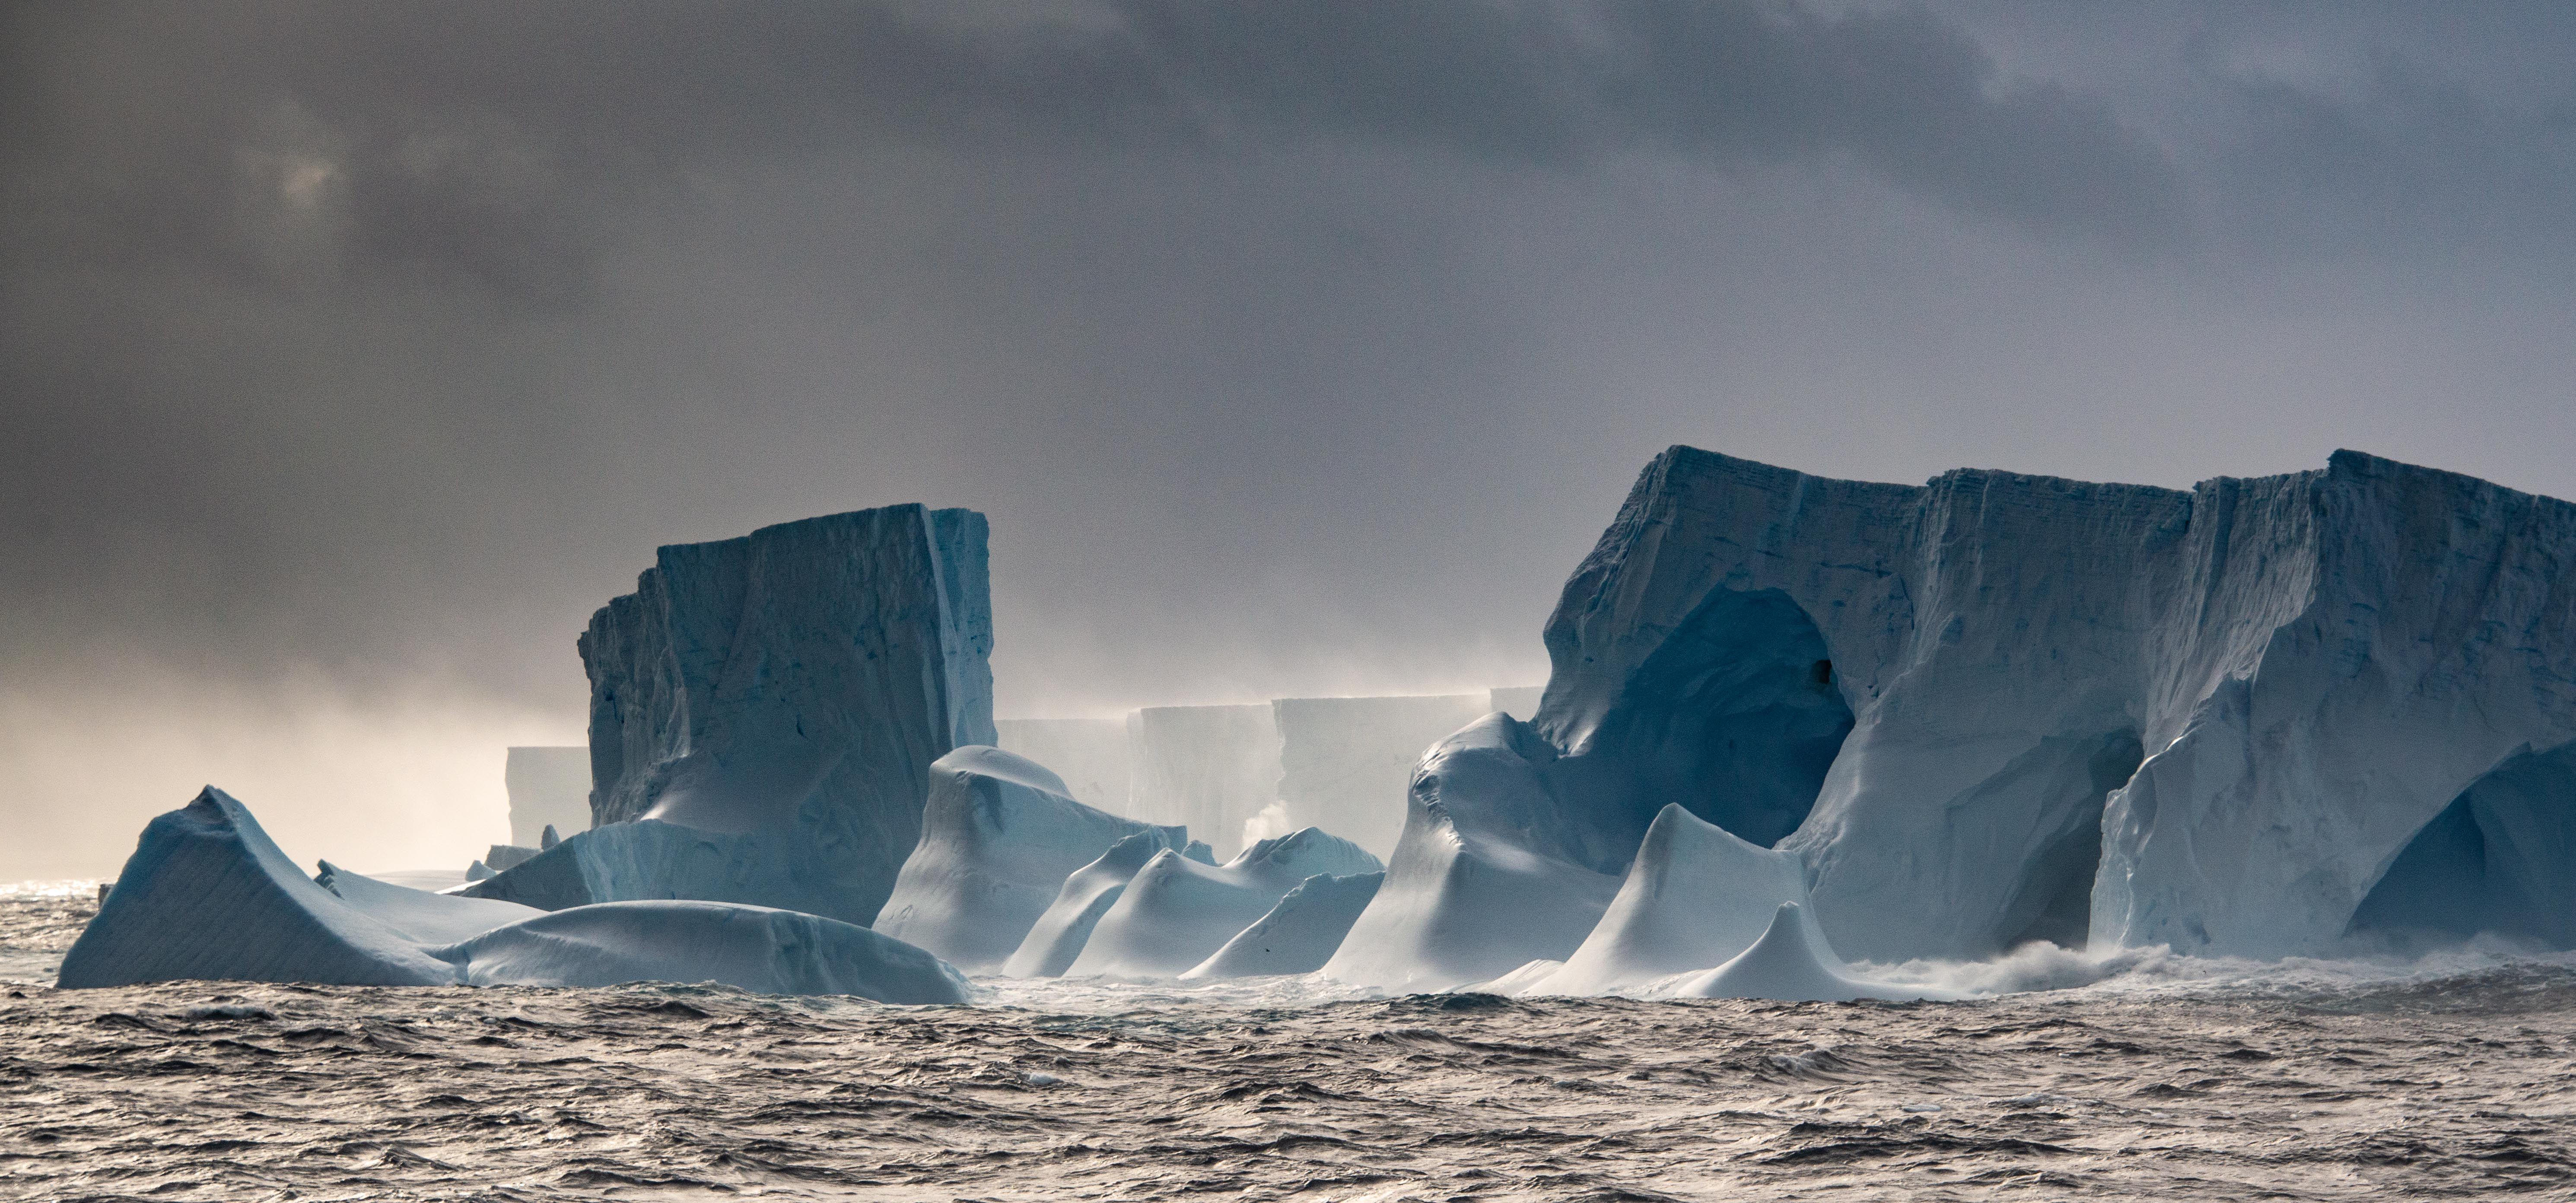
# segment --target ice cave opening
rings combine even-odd
[[[2058,804],[2041,808],[2039,813],[2065,816],[2052,830],[2045,831],[2034,852],[2024,862],[2021,878],[2002,911],[1995,946],[2000,952],[2040,940],[2077,951],[2088,945],[2092,897],[2102,854],[2102,822],[2110,795],[2126,785],[2143,762],[2144,750],[2136,732],[2123,731],[2088,740],[2044,740],[2041,753],[2061,760],[2048,790],[2061,796]]]
[[[2540,942],[2554,949],[2576,948],[2576,743],[2535,752],[2526,747],[2483,774],[2418,831],[2393,860],[2357,908],[2347,930],[2403,940],[2463,939],[2484,933]]]
[[[1677,802],[1692,814],[1760,847],[1772,847],[1807,818],[1855,717],[1837,686],[1829,653],[1816,623],[1781,590],[1739,591],[1714,590],[1636,672],[1596,746],[1609,751],[1634,774],[1639,792],[1656,803]]]

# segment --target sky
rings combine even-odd
[[[143,823],[214,782],[247,801],[291,854],[378,869],[455,864],[504,837],[503,747],[583,741],[587,690],[573,638],[666,545],[817,514],[916,500],[991,516],[998,711],[1007,718],[1316,695],[1461,691],[1542,681],[1545,613],[1647,459],[1678,442],[1833,476],[1911,482],[1960,466],[2167,485],[2311,469],[2344,446],[2576,498],[2576,10],[2558,4],[1701,2],[1428,4],[834,0],[830,3],[0,5],[0,822],[0,879],[112,875]]]

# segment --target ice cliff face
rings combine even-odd
[[[1392,854],[1406,817],[1401,801],[1414,766],[1430,746],[1490,710],[1486,694],[1470,695],[1277,699],[1271,705],[1280,747],[1279,797],[1286,827],[1316,826],[1353,841],[1381,859]]]
[[[917,839],[933,761],[959,745],[993,743],[985,518],[976,512],[907,505],[821,517],[764,528],[740,539],[664,547],[636,590],[598,611],[578,645],[592,684],[591,755],[596,828],[474,890],[532,904],[693,897],[783,907],[863,924],[873,921]]]
[[[1281,744],[1271,705],[1243,705],[1144,708],[1129,715],[1131,784],[1130,817],[1157,824],[1186,827],[1222,856],[1231,856],[1243,846],[1244,823],[1277,801],[1281,772]]]
[[[1394,980],[1394,960],[1351,947],[1417,944],[1462,972],[1571,941],[1452,917],[1455,901],[1505,872],[1529,875],[1520,894],[1557,889],[1550,913],[1600,912],[1594,874],[1619,874],[1663,804],[1801,859],[1823,931],[1843,953],[1875,960],[1984,956],[2031,938],[2266,957],[2323,950],[2355,927],[2407,927],[2407,901],[2454,889],[2539,898],[2540,865],[2573,865],[2565,792],[2534,800],[2551,769],[2518,749],[2568,745],[2576,722],[2576,507],[2445,473],[2339,451],[2324,470],[2172,490],[1961,470],[1919,487],[1835,481],[1682,447],[1658,456],[1568,585],[1544,632],[1555,671],[1528,729],[1488,719],[1427,760],[1413,786],[1418,808],[1383,889],[1333,967],[1366,980]],[[2396,865],[2387,903],[2359,912]],[[1433,921],[1463,925],[1445,941],[1425,934]]]
[[[1126,719],[1038,719],[996,720],[1000,748],[1048,767],[1061,778],[1073,799],[1112,814],[1126,814],[1130,806],[1130,738]]]
[[[519,746],[507,749],[505,777],[510,809],[511,845],[540,849],[543,830],[550,825],[560,834],[578,833],[591,827],[591,761],[588,747]]]

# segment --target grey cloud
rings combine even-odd
[[[1222,4],[1133,0],[1104,7],[1098,23],[961,26],[874,4],[196,6],[17,10],[12,72],[32,127],[7,143],[14,209],[31,216],[6,246],[19,263],[72,256],[165,265],[190,259],[275,284],[312,288],[343,279],[477,282],[499,296],[543,304],[578,298],[604,208],[699,173],[809,159],[887,138],[992,153],[1063,153],[1082,146],[1229,153],[1319,141],[1415,149],[1534,167],[1575,169],[1609,155],[1639,154],[1721,165],[1844,157],[1919,195],[2041,229],[2153,244],[2184,225],[2171,165],[2101,104],[2056,86],[2014,87],[1960,31],[1920,9],[1828,19],[1787,4],[1645,0],[1568,7],[1509,4]]]

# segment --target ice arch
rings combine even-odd
[[[2538,941],[2559,949],[2576,948],[2576,743],[2534,752],[2527,745],[2472,783],[2430,821],[2402,848],[2354,912],[2351,932],[2463,938],[2487,932]]]
[[[1853,714],[1835,686],[1829,651],[1813,619],[1781,590],[1736,591],[1712,590],[1643,662],[1610,707],[1567,731],[1574,751],[1557,766],[1561,796],[1617,795],[1653,801],[1645,815],[1670,802],[1752,844],[1770,848],[1797,828],[1813,807],[1838,750],[1853,726]]]

